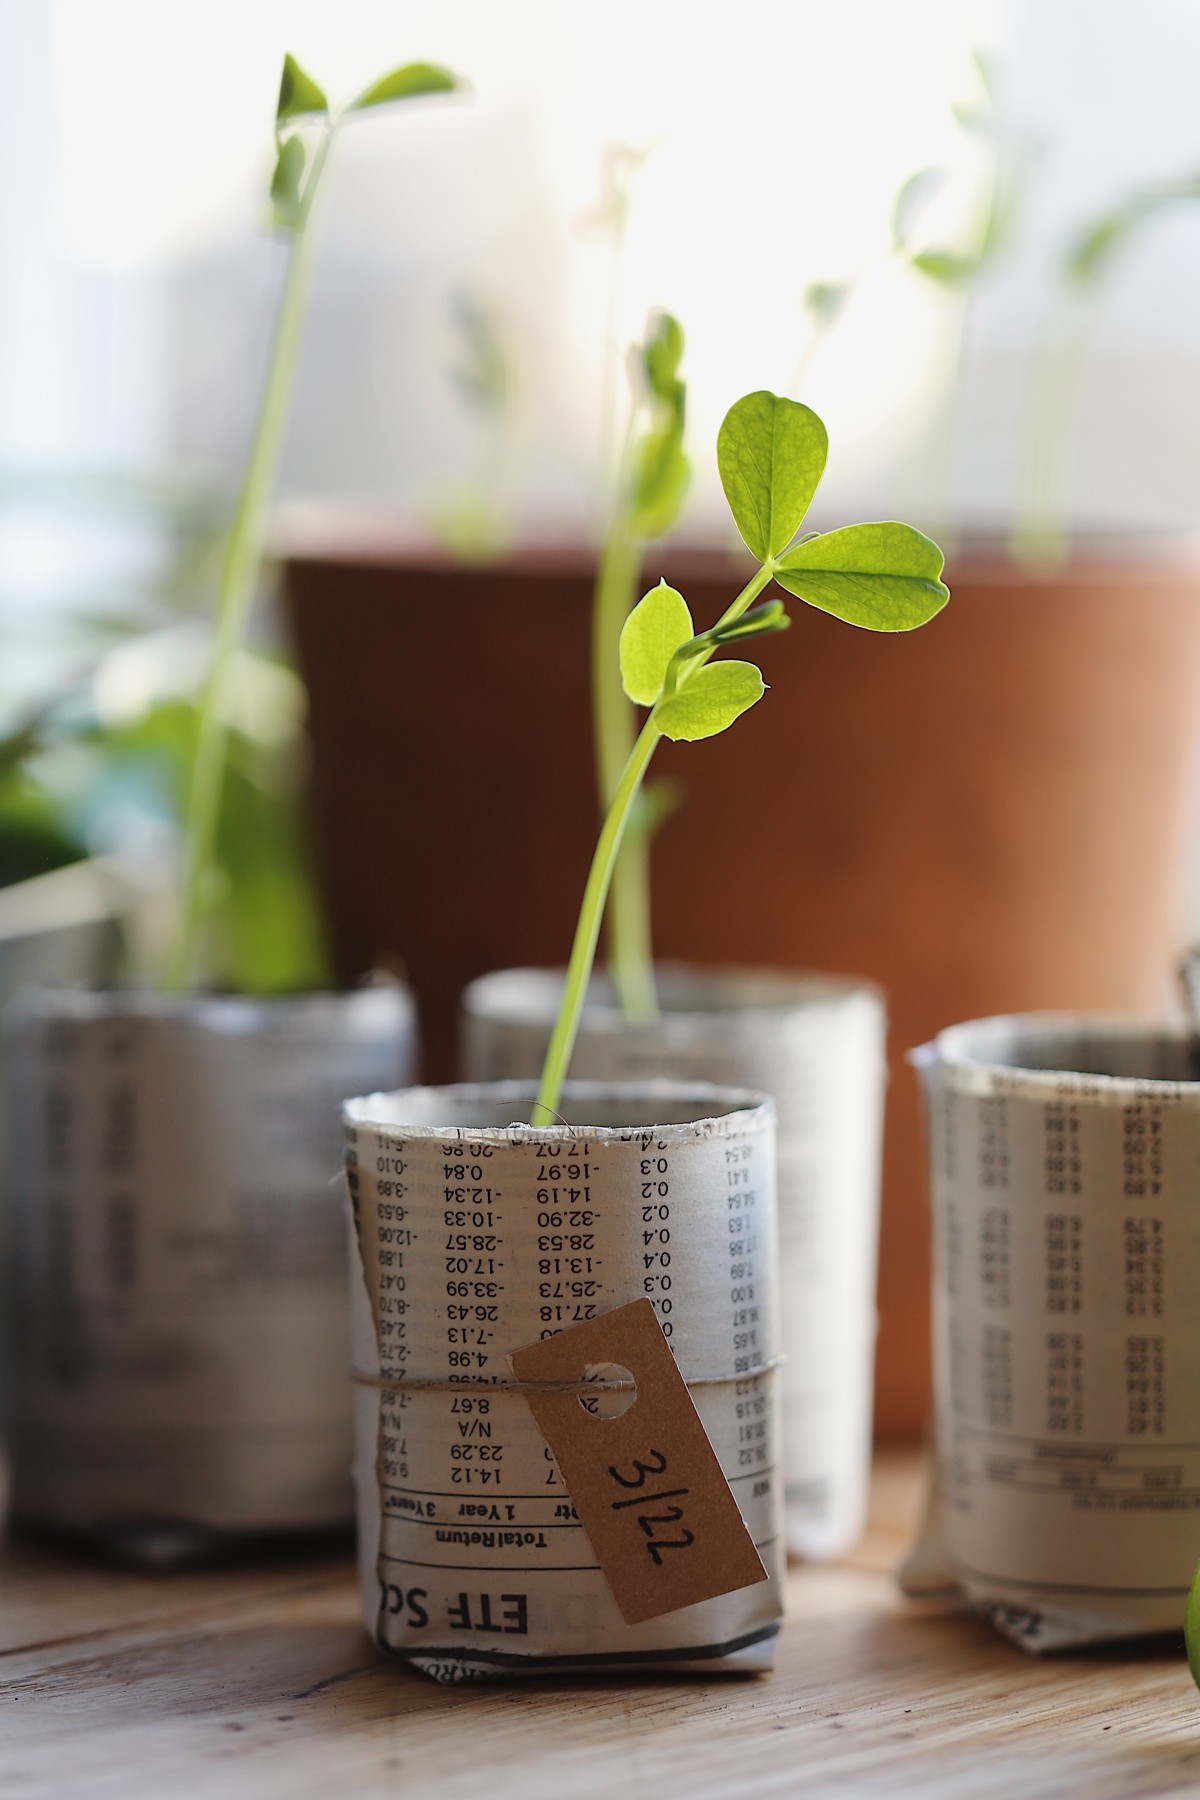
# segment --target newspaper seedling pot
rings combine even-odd
[[[903,1579],[910,1593],[955,1588],[1006,1635],[1033,1651],[1067,1648],[1180,1628],[1199,1546],[1195,1497],[1200,1488],[1200,1323],[1195,1294],[1200,1242],[1195,1180],[1200,1166],[1200,1090],[1192,1040],[1180,1031],[1119,1017],[1052,1015],[981,1020],[943,1032],[921,1057],[929,1107],[935,1249],[936,1476],[929,1518]]]
[[[353,1514],[344,1247],[330,1220],[331,1182],[337,1177],[340,1101],[363,1085],[410,1075],[414,1053],[413,1010],[406,990],[389,981],[352,993],[272,1000],[40,990],[22,1000],[8,1019],[15,1226],[16,1341],[12,1452],[14,1512],[31,1522],[88,1534],[118,1550],[149,1559],[185,1556],[237,1535],[345,1528]]]
[[[84,862],[0,888],[0,1016],[20,990],[30,986],[90,983],[113,976],[122,950],[118,901],[96,864]],[[7,1121],[0,1115],[0,1263],[0,1319],[9,1313],[3,1274],[8,1264],[8,1180]],[[3,1444],[9,1377],[5,1357],[0,1353],[0,1524],[7,1512],[7,1467]]]
[[[561,1125],[527,1126],[534,1085],[508,1083],[379,1094],[346,1105],[347,1174],[353,1203],[351,1288],[356,1372],[356,1464],[362,1592],[366,1621],[381,1649],[447,1682],[521,1673],[642,1667],[716,1673],[769,1669],[782,1606],[780,1486],[775,1473],[778,1334],[773,1107],[757,1093],[673,1084],[567,1084]],[[627,1624],[508,1359],[510,1353],[644,1298],[651,1302],[769,1578],[639,1624]],[[699,1540],[686,1553],[719,1557],[723,1545]]]
[[[595,980],[572,1063],[578,1077],[598,1082],[660,1078],[740,1086],[771,1094],[776,1106],[780,1241],[782,1444],[788,1548],[813,1558],[837,1556],[855,1542],[864,1527],[870,1467],[881,1134],[884,1092],[886,1026],[882,996],[867,983],[763,970],[704,971],[666,965],[656,972],[662,1016],[652,1024],[627,1024],[603,979]],[[463,1005],[463,1072],[469,1081],[528,1079],[538,1073],[561,995],[562,972],[526,968],[485,976],[466,989]]]
[[[129,903],[101,863],[83,862],[0,889],[0,1006],[6,1006],[23,987],[100,982],[114,975],[121,952],[121,918]]]

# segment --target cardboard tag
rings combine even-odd
[[[626,1624],[636,1624],[769,1579],[649,1301],[641,1299],[518,1351],[508,1358],[518,1381],[583,1381],[589,1369],[608,1362],[628,1369],[636,1385],[636,1399],[619,1417],[606,1418],[584,1409],[579,1392],[529,1389],[524,1395],[565,1480],[573,1504]]]

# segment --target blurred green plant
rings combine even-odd
[[[475,466],[460,482],[437,497],[430,508],[431,521],[452,554],[467,562],[487,561],[509,547],[512,539],[510,485],[512,463],[516,366],[501,308],[476,293],[460,290],[450,296],[449,312],[457,343],[457,356],[449,371],[452,383],[479,428],[479,446]]]
[[[460,84],[446,71],[422,62],[397,68],[337,112],[291,56],[285,58],[276,116],[271,213],[288,246],[287,267],[246,477],[236,505],[179,483],[92,473],[0,471],[0,508],[136,525],[165,550],[135,579],[123,570],[112,594],[93,587],[79,602],[0,611],[0,884],[39,874],[100,851],[127,860],[131,842],[157,841],[160,865],[185,825],[179,924],[164,985],[179,988],[200,981],[247,992],[276,993],[326,985],[329,975],[302,808],[304,694],[300,680],[276,652],[246,645],[250,609],[263,572],[266,518],[286,413],[308,283],[312,209],[335,134],[347,117],[417,95],[448,92]]]
[[[188,627],[126,637],[68,685],[56,681],[53,699],[38,701],[0,742],[0,885],[40,875],[93,854],[112,856],[136,884],[151,890],[159,882],[185,806],[199,717],[195,683],[186,677]],[[279,994],[326,984],[330,977],[302,807],[304,691],[297,675],[275,654],[245,651],[239,656],[236,715],[230,726],[227,767],[214,857],[214,895],[207,963],[213,985],[241,991]]]
[[[89,834],[93,822],[74,787],[46,777],[47,768],[61,767],[64,750],[85,730],[94,744],[100,731],[90,704],[90,685],[114,653],[153,632],[170,629],[199,607],[211,583],[216,545],[229,520],[225,500],[184,483],[82,469],[51,470],[0,470],[0,520],[16,521],[42,539],[74,541],[91,527],[135,534],[142,566],[134,573],[125,563],[105,581],[89,573],[83,592],[67,593],[42,586],[36,598],[19,592],[0,609],[0,888],[85,859],[96,847]]]
[[[310,280],[314,239],[311,230],[314,207],[333,145],[345,122],[383,105],[456,90],[461,84],[448,70],[425,62],[409,63],[386,74],[342,108],[334,109],[317,83],[288,54],[284,61],[275,122],[276,161],[270,187],[274,223],[286,243],[286,268],[247,467],[227,543],[217,595],[214,643],[208,679],[200,708],[186,811],[179,928],[166,962],[165,985],[169,991],[187,990],[203,978],[207,928],[218,902],[217,842],[230,743],[233,681],[263,563],[267,517],[285,427]]]
[[[591,657],[593,729],[601,815],[611,806],[638,731],[635,710],[621,684],[617,646],[633,607],[646,546],[669,530],[678,517],[690,482],[690,467],[685,451],[686,389],[679,373],[685,341],[680,324],[668,313],[656,313],[648,321],[645,337],[627,356],[631,399],[610,517],[599,556],[593,603]],[[653,1019],[658,1013],[651,933],[650,850],[653,833],[678,801],[674,784],[660,783],[642,790],[624,831],[608,898],[608,967],[620,1005],[631,1022]]]
[[[949,371],[945,391],[920,456],[910,466],[919,472],[921,492],[909,498],[946,542],[951,531],[949,496],[963,385],[963,368],[972,309],[980,291],[1016,245],[1037,161],[1036,147],[1028,137],[1012,130],[1003,102],[1001,72],[992,57],[977,49],[970,58],[971,98],[950,108],[954,119],[976,148],[975,167],[955,229],[946,237],[930,236],[931,213],[952,182],[951,170],[941,165],[922,166],[904,179],[892,201],[888,245],[880,257],[840,280],[812,282],[801,297],[808,332],[788,391],[799,394],[819,346],[842,319],[861,281],[879,264],[907,269],[954,301],[954,310],[942,339],[948,348]]]
[[[811,364],[822,344],[841,321],[857,290],[879,261],[912,264],[915,260],[914,248],[922,218],[949,180],[949,170],[931,166],[919,169],[906,178],[893,201],[889,242],[882,259],[874,259],[839,280],[816,280],[804,289],[800,304],[807,326],[803,347],[789,383],[789,391],[794,397],[804,388]]]
[[[604,497],[592,611],[591,666],[593,746],[601,818],[609,811],[638,732],[636,714],[621,685],[618,650],[622,629],[635,604],[647,544],[669,532],[680,515],[692,475],[685,449],[686,387],[681,372],[685,336],[677,319],[664,310],[650,313],[641,341],[622,347],[619,340],[624,263],[635,181],[651,151],[615,141],[604,148],[599,200],[580,223],[607,239],[609,256],[608,292],[602,351],[599,430],[599,491]],[[653,835],[680,802],[678,783],[663,781],[641,788],[623,830],[606,909],[607,964],[619,1005],[630,1022],[649,1021],[659,1015],[652,946],[650,856]],[[625,417],[618,433],[618,381],[623,370],[626,390]]]
[[[970,59],[973,98],[950,109],[955,121],[980,149],[976,176],[953,241],[926,243],[925,230],[930,209],[951,184],[951,170],[941,165],[922,166],[905,178],[892,200],[888,246],[881,259],[910,269],[966,302],[972,287],[986,277],[1014,243],[1032,172],[1028,145],[1009,132],[1001,104],[999,72],[991,58],[977,49]],[[874,266],[872,262],[840,280],[817,280],[804,289],[801,306],[808,323],[807,339],[790,390],[798,393],[816,349],[841,319],[858,286]]]
[[[1037,569],[1055,569],[1064,563],[1071,547],[1065,507],[1070,449],[1082,380],[1106,290],[1145,233],[1165,214],[1200,200],[1200,172],[1193,170],[1139,185],[1085,223],[1073,236],[1061,258],[1048,326],[1033,361],[1031,394],[1019,480],[1018,503],[1011,545],[1015,558]]]

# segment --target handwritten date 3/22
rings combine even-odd
[[[662,1566],[664,1551],[686,1549],[695,1542],[694,1533],[683,1524],[689,1488],[685,1486],[661,1489],[651,1493],[644,1492],[648,1478],[667,1477],[668,1461],[663,1452],[653,1449],[648,1452],[649,1461],[634,1460],[631,1473],[623,1473],[614,1465],[609,1466],[607,1474],[619,1489],[637,1491],[609,1503],[614,1513],[639,1508],[632,1516],[647,1539],[645,1547],[656,1566]],[[669,1529],[679,1527],[678,1535],[668,1536],[660,1535],[660,1528]]]

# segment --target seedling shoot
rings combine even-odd
[[[619,667],[624,694],[646,713],[616,782],[587,877],[560,1007],[545,1058],[532,1124],[544,1127],[556,1119],[585,999],[613,874],[649,765],[662,738],[691,743],[720,734],[761,698],[766,687],[755,663],[718,655],[740,642],[784,629],[791,623],[780,598],[759,599],[772,581],[796,598],[864,629],[892,632],[912,630],[938,614],[950,595],[941,578],[944,558],[937,545],[907,524],[892,522],[858,524],[828,532],[798,535],[825,467],[828,443],[824,424],[806,405],[759,390],[737,401],[723,420],[717,443],[718,472],[735,524],[759,566],[713,627],[697,633],[684,597],[663,581],[649,591],[628,616],[619,637]]]
[[[420,61],[393,69],[341,108],[333,108],[319,85],[288,54],[284,61],[275,124],[276,159],[270,188],[273,222],[287,244],[287,261],[262,394],[246,469],[225,552],[217,595],[214,645],[200,711],[185,822],[179,923],[164,973],[167,991],[186,990],[200,979],[203,940],[217,891],[216,842],[229,741],[229,721],[236,668],[263,561],[268,511],[287,417],[311,274],[313,210],[334,142],[346,121],[378,107],[419,96],[453,91],[462,84],[449,70]]]

